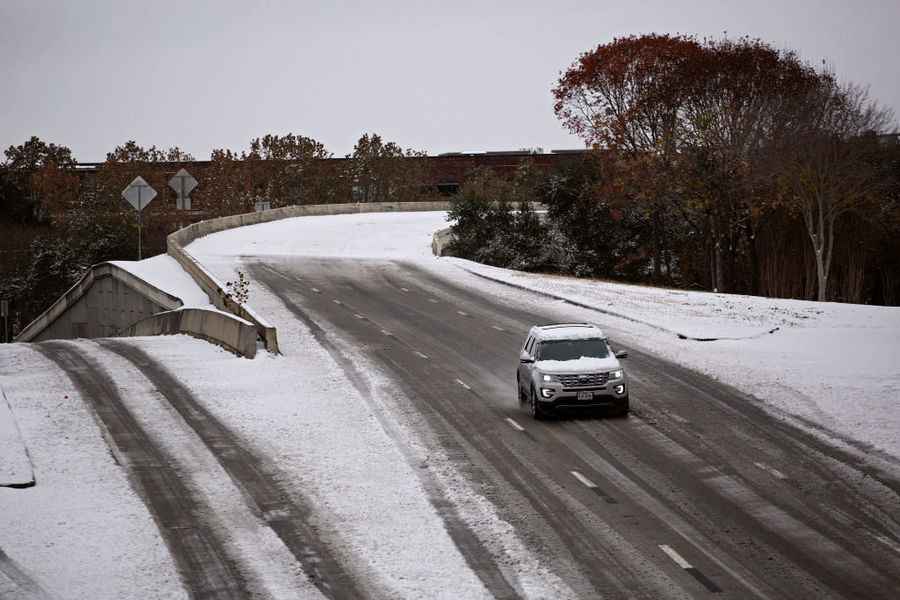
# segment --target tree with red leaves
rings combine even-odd
[[[749,289],[754,294],[760,287],[756,237],[762,217],[775,206],[779,190],[792,189],[792,203],[807,225],[815,258],[820,300],[827,296],[827,277],[836,219],[859,210],[875,182],[867,180],[851,188],[846,183],[867,171],[851,159],[859,145],[849,143],[867,128],[886,127],[891,119],[850,87],[838,85],[832,73],[818,71],[803,61],[793,51],[776,49],[761,40],[748,38],[718,40],[653,34],[616,39],[580,56],[560,78],[553,91],[556,114],[568,129],[634,172],[627,176],[629,194],[634,198],[631,209],[645,211],[653,226],[652,252],[656,270],[668,244],[665,224],[674,210],[707,245],[708,285],[715,290]],[[821,157],[813,159],[811,151],[830,147],[831,157],[841,156],[856,177],[828,177]],[[819,182],[828,181],[829,191],[814,191],[807,182],[812,168]],[[836,210],[816,208],[823,198],[833,198]],[[816,193],[818,199],[799,201],[799,196]],[[841,168],[832,161],[828,168],[837,173]],[[810,216],[811,207],[827,217]],[[781,207],[791,204],[782,198]],[[854,123],[852,132],[844,125]]]

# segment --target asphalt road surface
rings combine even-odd
[[[535,423],[518,404],[515,388],[516,359],[529,326],[560,320],[559,308],[534,309],[511,305],[508,300],[467,290],[409,263],[334,259],[250,260],[252,277],[280,297],[297,318],[305,322],[365,393],[352,353],[357,351],[392,377],[410,398],[444,449],[481,488],[533,551],[583,598],[729,598],[814,599],[837,598],[894,599],[900,597],[900,487],[896,468],[872,469],[848,453],[771,416],[742,393],[641,350],[624,346],[611,336],[612,347],[631,352],[624,365],[629,375],[633,416],[621,420],[590,414]],[[505,582],[462,526],[454,539],[491,591],[502,597],[515,597],[514,582]],[[598,313],[593,320],[602,327],[604,317]]]

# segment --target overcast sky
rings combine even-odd
[[[796,48],[810,62],[828,61],[843,79],[871,85],[872,95],[895,110],[900,109],[900,0],[816,1],[811,0],[645,1],[519,1],[504,3],[454,1],[434,2],[209,2],[0,0],[0,87],[4,103],[0,112],[0,147],[18,144],[32,135],[69,146],[81,162],[104,160],[106,152],[132,138],[145,146],[181,146],[199,159],[207,159],[212,148],[243,149],[253,136],[291,131],[316,138],[338,156],[348,153],[365,130],[429,153],[515,149],[538,146],[548,149],[581,147],[581,142],[563,129],[553,114],[550,90],[559,74],[584,51],[620,35],[657,32],[760,37],[778,46]]]

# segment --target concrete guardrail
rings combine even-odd
[[[210,234],[238,227],[297,217],[377,212],[408,212],[449,210],[451,203],[447,201],[419,202],[355,203],[287,206],[269,210],[210,219],[191,224],[169,235],[167,239],[167,252],[187,271],[216,307],[253,323],[267,350],[278,353],[277,329],[255,312],[250,306],[238,302],[226,293],[224,286],[187,251],[185,247],[195,240]]]
[[[185,308],[159,313],[130,325],[121,335],[135,336],[173,335],[179,333],[185,333],[209,341],[248,358],[254,358],[257,348],[257,329],[253,324],[236,318],[232,315],[213,310],[198,308]]]

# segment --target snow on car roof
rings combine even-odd
[[[588,339],[595,338],[601,338],[605,337],[602,331],[597,327],[593,325],[585,323],[565,323],[563,324],[549,325],[538,327],[540,340],[547,340]]]

